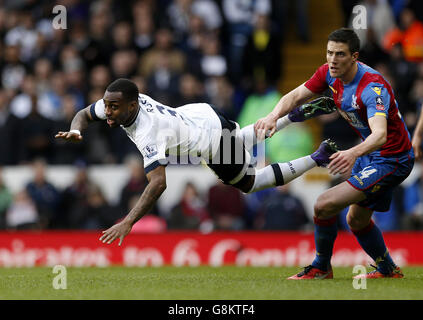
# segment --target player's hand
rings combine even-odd
[[[329,160],[331,160],[328,166],[327,167],[329,170],[330,174],[344,174],[352,170],[353,167],[356,161],[357,157],[352,151],[348,150],[342,150],[344,151],[339,151],[330,156]]]
[[[121,245],[126,235],[128,235],[132,228],[130,224],[123,220],[123,221],[120,222],[114,225],[108,229],[104,231],[102,231],[103,235],[98,239],[104,243],[110,244],[115,240],[118,238],[120,239],[119,243],[119,247]]]
[[[66,132],[59,131],[55,136],[55,138],[59,138],[73,142],[78,142],[82,141],[83,138],[82,135],[75,132],[70,132],[72,131]]]
[[[262,141],[267,137],[272,137],[276,131],[276,124],[277,118],[275,117],[270,113],[266,117],[258,119],[254,125],[254,127],[255,133],[258,140],[258,141]]]
[[[413,139],[412,140],[412,145],[414,152],[416,160],[421,160],[423,155],[421,147],[422,141],[421,137],[418,135],[414,135]]]

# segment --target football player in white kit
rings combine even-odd
[[[70,131],[57,133],[55,137],[75,142],[82,141],[82,133],[92,121],[105,120],[110,127],[120,126],[135,144],[143,156],[145,172],[149,183],[136,204],[122,221],[103,232],[100,241],[110,244],[116,239],[120,239],[119,245],[121,245],[124,237],[129,233],[133,225],[150,210],[166,188],[166,179],[165,166],[176,156],[180,163],[193,163],[197,158],[206,163],[224,183],[232,185],[245,193],[249,193],[285,184],[316,166],[326,166],[329,162],[329,157],[338,150],[332,141],[325,140],[313,154],[284,163],[275,163],[258,170],[250,164],[251,157],[248,151],[256,141],[253,124],[240,129],[238,124],[228,119],[214,110],[209,104],[203,103],[188,104],[177,108],[166,106],[143,94],[139,94],[136,84],[127,79],[117,79],[108,86],[102,99],[79,111],[72,121]],[[293,122],[302,121],[317,115],[334,111],[333,104],[327,100],[318,100],[317,102],[303,105],[290,114],[278,120],[277,131]]]

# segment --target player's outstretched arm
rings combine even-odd
[[[115,240],[119,238],[120,239],[119,246],[121,245],[125,236],[128,235],[131,230],[133,225],[152,209],[153,206],[159,198],[166,188],[166,181],[165,166],[159,166],[147,174],[148,184],[135,206],[122,221],[105,230],[99,240],[104,243],[111,244]]]
[[[78,142],[82,141],[83,137],[82,138],[81,132],[87,128],[90,122],[94,121],[90,113],[90,107],[86,107],[78,112],[73,119],[71,123],[71,127],[69,131],[65,132],[59,131],[55,136],[55,138],[59,138],[67,140],[73,142]]]
[[[416,159],[418,160],[422,159],[423,154],[421,148],[423,136],[423,112],[421,112],[415,129],[412,140],[412,147],[413,147]]]
[[[255,123],[254,128],[257,137],[259,141],[264,140],[265,137],[271,137],[276,131],[276,121],[280,118],[286,115],[295,108],[313,98],[319,96],[310,90],[303,84],[282,97],[277,104],[273,110],[265,117],[260,119]]]

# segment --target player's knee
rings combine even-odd
[[[333,214],[335,211],[335,204],[330,198],[322,196],[320,196],[317,200],[314,206],[314,214],[316,218],[323,219],[329,218],[334,215]]]
[[[368,219],[364,219],[351,214],[348,214],[346,218],[347,223],[351,230],[360,230],[364,228],[368,225],[369,221]]]
[[[254,176],[252,175],[248,175],[246,174],[239,182],[233,185],[235,187],[245,193],[249,193],[251,191],[254,184]]]

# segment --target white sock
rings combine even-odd
[[[285,116],[277,120],[276,125],[276,132],[280,131],[281,130],[293,122],[289,119],[288,115],[285,115]]]
[[[298,177],[307,171],[317,166],[317,163],[312,159],[310,155],[304,157],[296,159],[283,163],[278,163],[281,170],[284,182],[286,184]]]
[[[274,187],[286,184],[293,180],[314,167],[318,165],[316,163],[310,156],[306,156],[301,158],[295,159],[291,161],[283,163],[276,163],[255,171],[255,180],[253,186],[249,192],[250,193],[262,190],[268,188]]]
[[[254,124],[250,124],[240,130],[241,134],[242,135],[244,140],[244,144],[247,150],[250,150],[256,143],[257,145],[257,138],[254,129]],[[285,116],[277,120],[276,125],[276,132],[280,131],[281,130],[293,122],[289,120],[288,115]]]
[[[270,165],[260,169],[256,169],[255,174],[255,178],[253,186],[249,192],[250,193],[262,190],[267,188],[271,188],[276,186],[276,180],[275,176],[274,171],[271,165]]]

